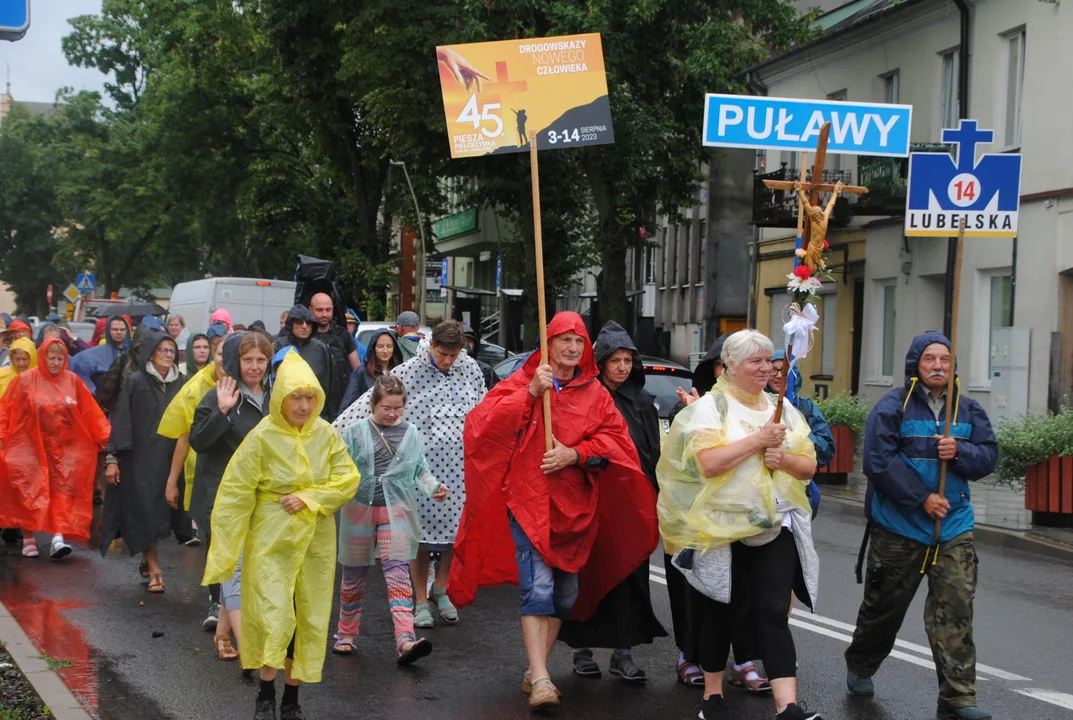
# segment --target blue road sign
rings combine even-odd
[[[30,0],[0,0],[0,39],[13,41],[23,38],[30,25]]]
[[[1017,235],[1022,159],[1020,154],[984,154],[976,161],[976,145],[993,143],[995,133],[991,130],[980,130],[976,120],[961,120],[957,129],[943,129],[942,141],[957,146],[957,161],[948,153],[912,153],[909,163],[907,206],[905,216],[905,236],[957,236],[960,223],[965,223],[965,237],[1013,237]]]
[[[88,273],[80,273],[82,274],[77,274],[75,286],[81,292],[95,292],[95,275]]]
[[[832,123],[827,153],[904,157],[908,155],[912,112],[912,106],[887,104],[855,103],[827,100],[807,100],[750,96],[706,94],[703,140],[704,146],[792,150],[805,152],[815,150],[822,125],[827,122]]]
[[[501,288],[502,284],[502,261],[501,256],[497,256],[496,275],[496,287],[497,291]]]

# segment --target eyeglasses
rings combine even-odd
[[[172,348],[163,347],[159,347],[156,352],[163,356],[173,356],[176,354],[176,350]]]

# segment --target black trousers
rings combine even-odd
[[[690,586],[690,602],[696,609],[693,628],[696,638],[694,658],[687,655],[688,660],[698,663],[705,672],[713,673],[725,670],[732,641],[740,637],[739,627],[744,621],[753,625],[751,634],[745,627],[740,630],[749,637],[750,655],[754,652],[762,661],[770,679],[796,676],[796,652],[788,621],[792,590],[799,562],[792,532],[784,528],[776,539],[762,546],[750,547],[739,542],[732,544],[732,595],[730,604],[715,602]],[[750,613],[742,612],[747,601]]]

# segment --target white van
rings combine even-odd
[[[278,332],[280,316],[294,305],[295,282],[291,281],[222,277],[180,283],[173,288],[169,304],[169,314],[182,316],[190,333],[202,333],[207,330],[212,313],[221,308],[228,310],[234,324],[248,325],[257,320],[263,321],[269,333]]]

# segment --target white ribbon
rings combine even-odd
[[[819,318],[815,305],[807,302],[802,310],[796,303],[790,306],[790,320],[783,327],[785,337],[786,349],[794,361],[806,357],[812,346],[812,334],[816,331]]]

